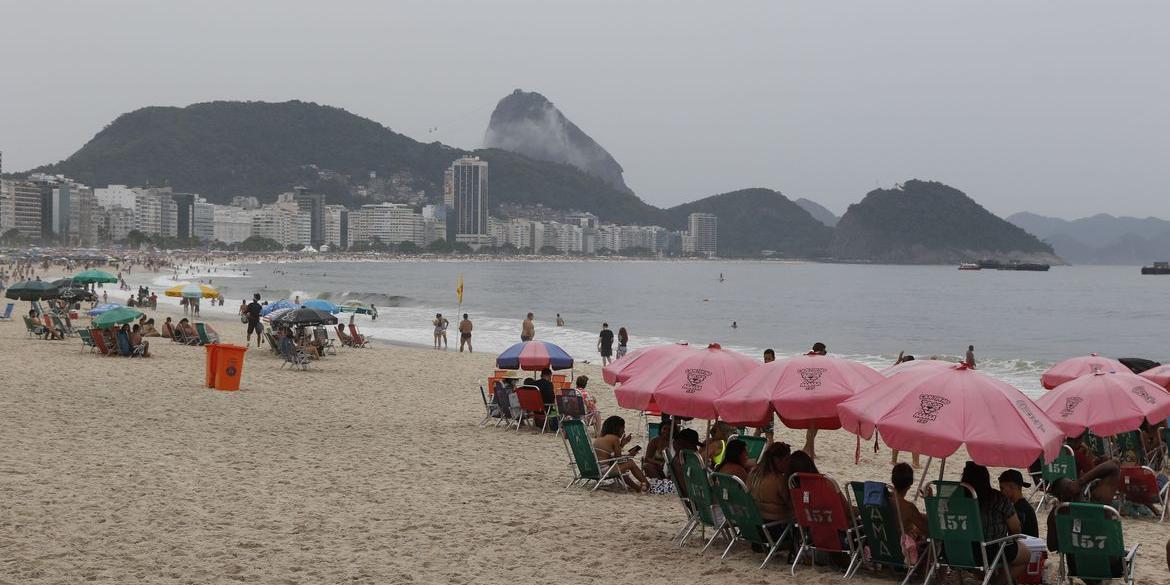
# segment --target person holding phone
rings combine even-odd
[[[619,457],[624,455],[634,457],[640,452],[640,447],[636,446],[623,453],[623,450],[633,437],[625,432],[625,422],[623,418],[617,415],[606,418],[602,425],[601,434],[594,440],[593,445],[598,460],[602,461]],[[621,462],[614,468],[629,487],[646,493],[650,488],[650,483],[638,465],[632,459]]]

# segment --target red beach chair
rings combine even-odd
[[[518,399],[521,411],[517,426],[517,430],[519,430],[519,424],[526,417],[530,419],[535,424],[538,420],[542,425],[541,434],[547,430],[552,405],[545,406],[540,390],[531,386],[520,386],[515,392]]]
[[[104,355],[108,355],[109,351],[106,345],[104,336],[102,330],[95,328],[91,330],[91,337],[95,347],[100,354]]]
[[[794,559],[791,571],[793,576],[801,558],[808,552],[810,561],[815,565],[815,553],[819,551],[845,553],[850,556],[845,575],[849,577],[861,561],[859,541],[861,534],[861,529],[847,504],[838,484],[833,480],[821,474],[798,473],[789,478],[789,486],[795,522],[799,530],[800,546]]]
[[[351,344],[355,347],[364,347],[368,344],[368,340],[358,332],[356,324],[350,322],[349,327],[351,338]]]
[[[1152,468],[1124,465],[1121,470],[1122,495],[1127,502],[1151,507],[1155,505],[1163,506],[1163,510],[1159,511],[1163,520],[1165,517],[1166,497],[1170,492],[1170,482],[1165,488],[1159,489],[1156,474]]]

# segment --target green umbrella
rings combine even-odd
[[[144,314],[140,311],[127,307],[120,307],[105,312],[93,319],[92,326],[98,328],[106,328],[134,321]]]
[[[26,301],[33,301],[57,298],[60,293],[59,288],[56,284],[44,281],[23,281],[12,285],[4,292],[7,298]]]
[[[118,283],[118,278],[104,271],[95,269],[89,269],[77,274],[72,277],[73,282],[81,284],[96,283]]]

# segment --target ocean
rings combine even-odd
[[[780,357],[805,352],[816,341],[826,342],[830,352],[881,368],[892,364],[900,350],[919,357],[937,356],[957,360],[974,344],[979,368],[1035,396],[1040,392],[1039,375],[1050,364],[1068,357],[1095,352],[1114,357],[1168,358],[1166,329],[1170,321],[1170,277],[1141,276],[1137,267],[1059,266],[1046,273],[994,271],[964,272],[953,267],[716,261],[454,261],[419,259],[406,261],[273,263],[194,269],[179,280],[208,280],[228,296],[224,309],[235,313],[241,300],[259,291],[267,301],[297,297],[371,301],[380,311],[377,321],[359,315],[360,328],[380,340],[431,345],[434,313],[443,313],[453,323],[448,334],[452,352],[458,345],[456,283],[461,274],[465,284],[463,311],[469,314],[475,325],[474,343],[476,351],[498,352],[519,340],[520,323],[529,310],[536,315],[537,338],[558,343],[578,359],[599,363],[595,340],[603,322],[629,330],[631,348],[680,341],[702,346],[712,342],[756,356],[773,347]],[[153,283],[161,288],[174,280],[162,276]],[[565,327],[554,326],[557,312],[565,319]]]

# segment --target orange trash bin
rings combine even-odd
[[[214,387],[219,390],[235,391],[239,389],[247,347],[229,344],[216,344],[218,347],[215,361],[216,366]]]
[[[204,346],[206,351],[205,383],[207,388],[214,388],[216,380],[217,360],[219,354],[218,347],[219,344],[209,344]]]

